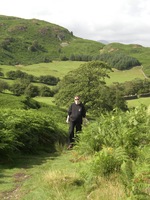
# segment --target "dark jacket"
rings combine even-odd
[[[78,104],[72,103],[68,111],[69,119],[71,121],[77,121],[81,123],[82,123],[82,118],[86,116],[86,111],[84,105],[82,103]]]

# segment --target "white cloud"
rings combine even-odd
[[[73,31],[74,35],[87,39],[98,40],[103,40],[116,41],[124,43],[136,43],[140,44],[144,46],[150,46],[150,42],[149,38],[150,32],[150,26],[149,22],[150,14],[150,0],[85,0],[22,0],[0,0],[0,14],[4,15],[20,17],[28,19],[35,18],[47,21],[62,26],[66,28],[70,31]]]

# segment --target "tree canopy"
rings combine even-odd
[[[114,95],[113,94],[113,99],[111,102],[111,89],[106,86],[105,82],[105,78],[110,76],[107,74],[112,70],[110,66],[106,63],[101,61],[91,61],[81,65],[79,68],[70,72],[59,82],[57,86],[58,91],[55,96],[55,100],[58,106],[59,105],[64,106],[64,105],[68,106],[73,100],[74,96],[77,95],[81,96],[81,101],[85,104],[86,108],[92,111],[97,112],[101,111],[102,110],[112,110],[116,104],[115,101],[116,96]],[[109,95],[109,101],[107,98]]]

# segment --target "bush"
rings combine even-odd
[[[87,154],[92,153],[96,151],[100,151],[104,145],[107,147],[117,148],[121,146],[122,147],[126,150],[128,156],[133,159],[136,159],[137,153],[137,148],[141,147],[149,143],[150,141],[150,128],[149,130],[150,124],[150,120],[147,114],[147,110],[143,105],[142,107],[132,110],[125,112],[115,110],[111,113],[106,113],[101,115],[97,120],[97,121],[84,128],[83,133],[79,135],[79,151],[80,151]]]
[[[50,152],[55,151],[55,143],[56,143],[61,140],[62,136],[63,138],[63,133],[55,123],[51,117],[39,111],[35,110],[28,110],[28,111],[16,109],[13,110],[9,109],[1,109],[0,112],[0,155],[5,155],[10,156],[8,155],[15,153],[16,151],[32,153],[38,152],[37,151],[42,148],[44,149],[47,148]]]

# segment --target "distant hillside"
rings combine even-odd
[[[127,45],[119,43],[111,43],[105,44],[99,41],[88,40],[74,36],[72,32],[70,32],[65,28],[58,25],[54,24],[44,21],[36,19],[31,19],[29,20],[15,17],[5,16],[0,15],[0,65],[24,65],[35,64],[44,62],[46,63],[50,62],[54,60],[73,60],[73,56],[76,56],[77,60],[82,61],[81,56],[87,60],[98,56],[102,54],[106,54],[121,53],[125,54],[137,59],[143,65],[143,70],[147,77],[150,77],[150,48],[141,46],[142,45],[134,44]]]
[[[105,44],[109,44],[111,42],[104,40],[98,40],[98,42]]]
[[[104,45],[95,41],[85,40],[74,36],[72,32],[70,32],[66,29],[57,25],[47,22],[35,19],[31,19],[29,20],[15,17],[1,16],[0,17],[0,64],[12,65],[21,64],[27,65],[30,64],[44,62],[48,62],[52,60],[59,60],[62,56],[70,57],[71,53],[78,54],[82,54],[97,55],[100,49],[102,49]]]
[[[108,53],[112,54],[110,53],[118,53],[116,52],[124,53],[139,60],[143,67],[143,70],[146,76],[150,78],[150,48],[148,47],[144,47],[140,45],[136,44],[129,44],[127,45],[119,43],[111,43],[106,45],[105,45],[103,49],[100,50],[101,55],[102,54]]]

